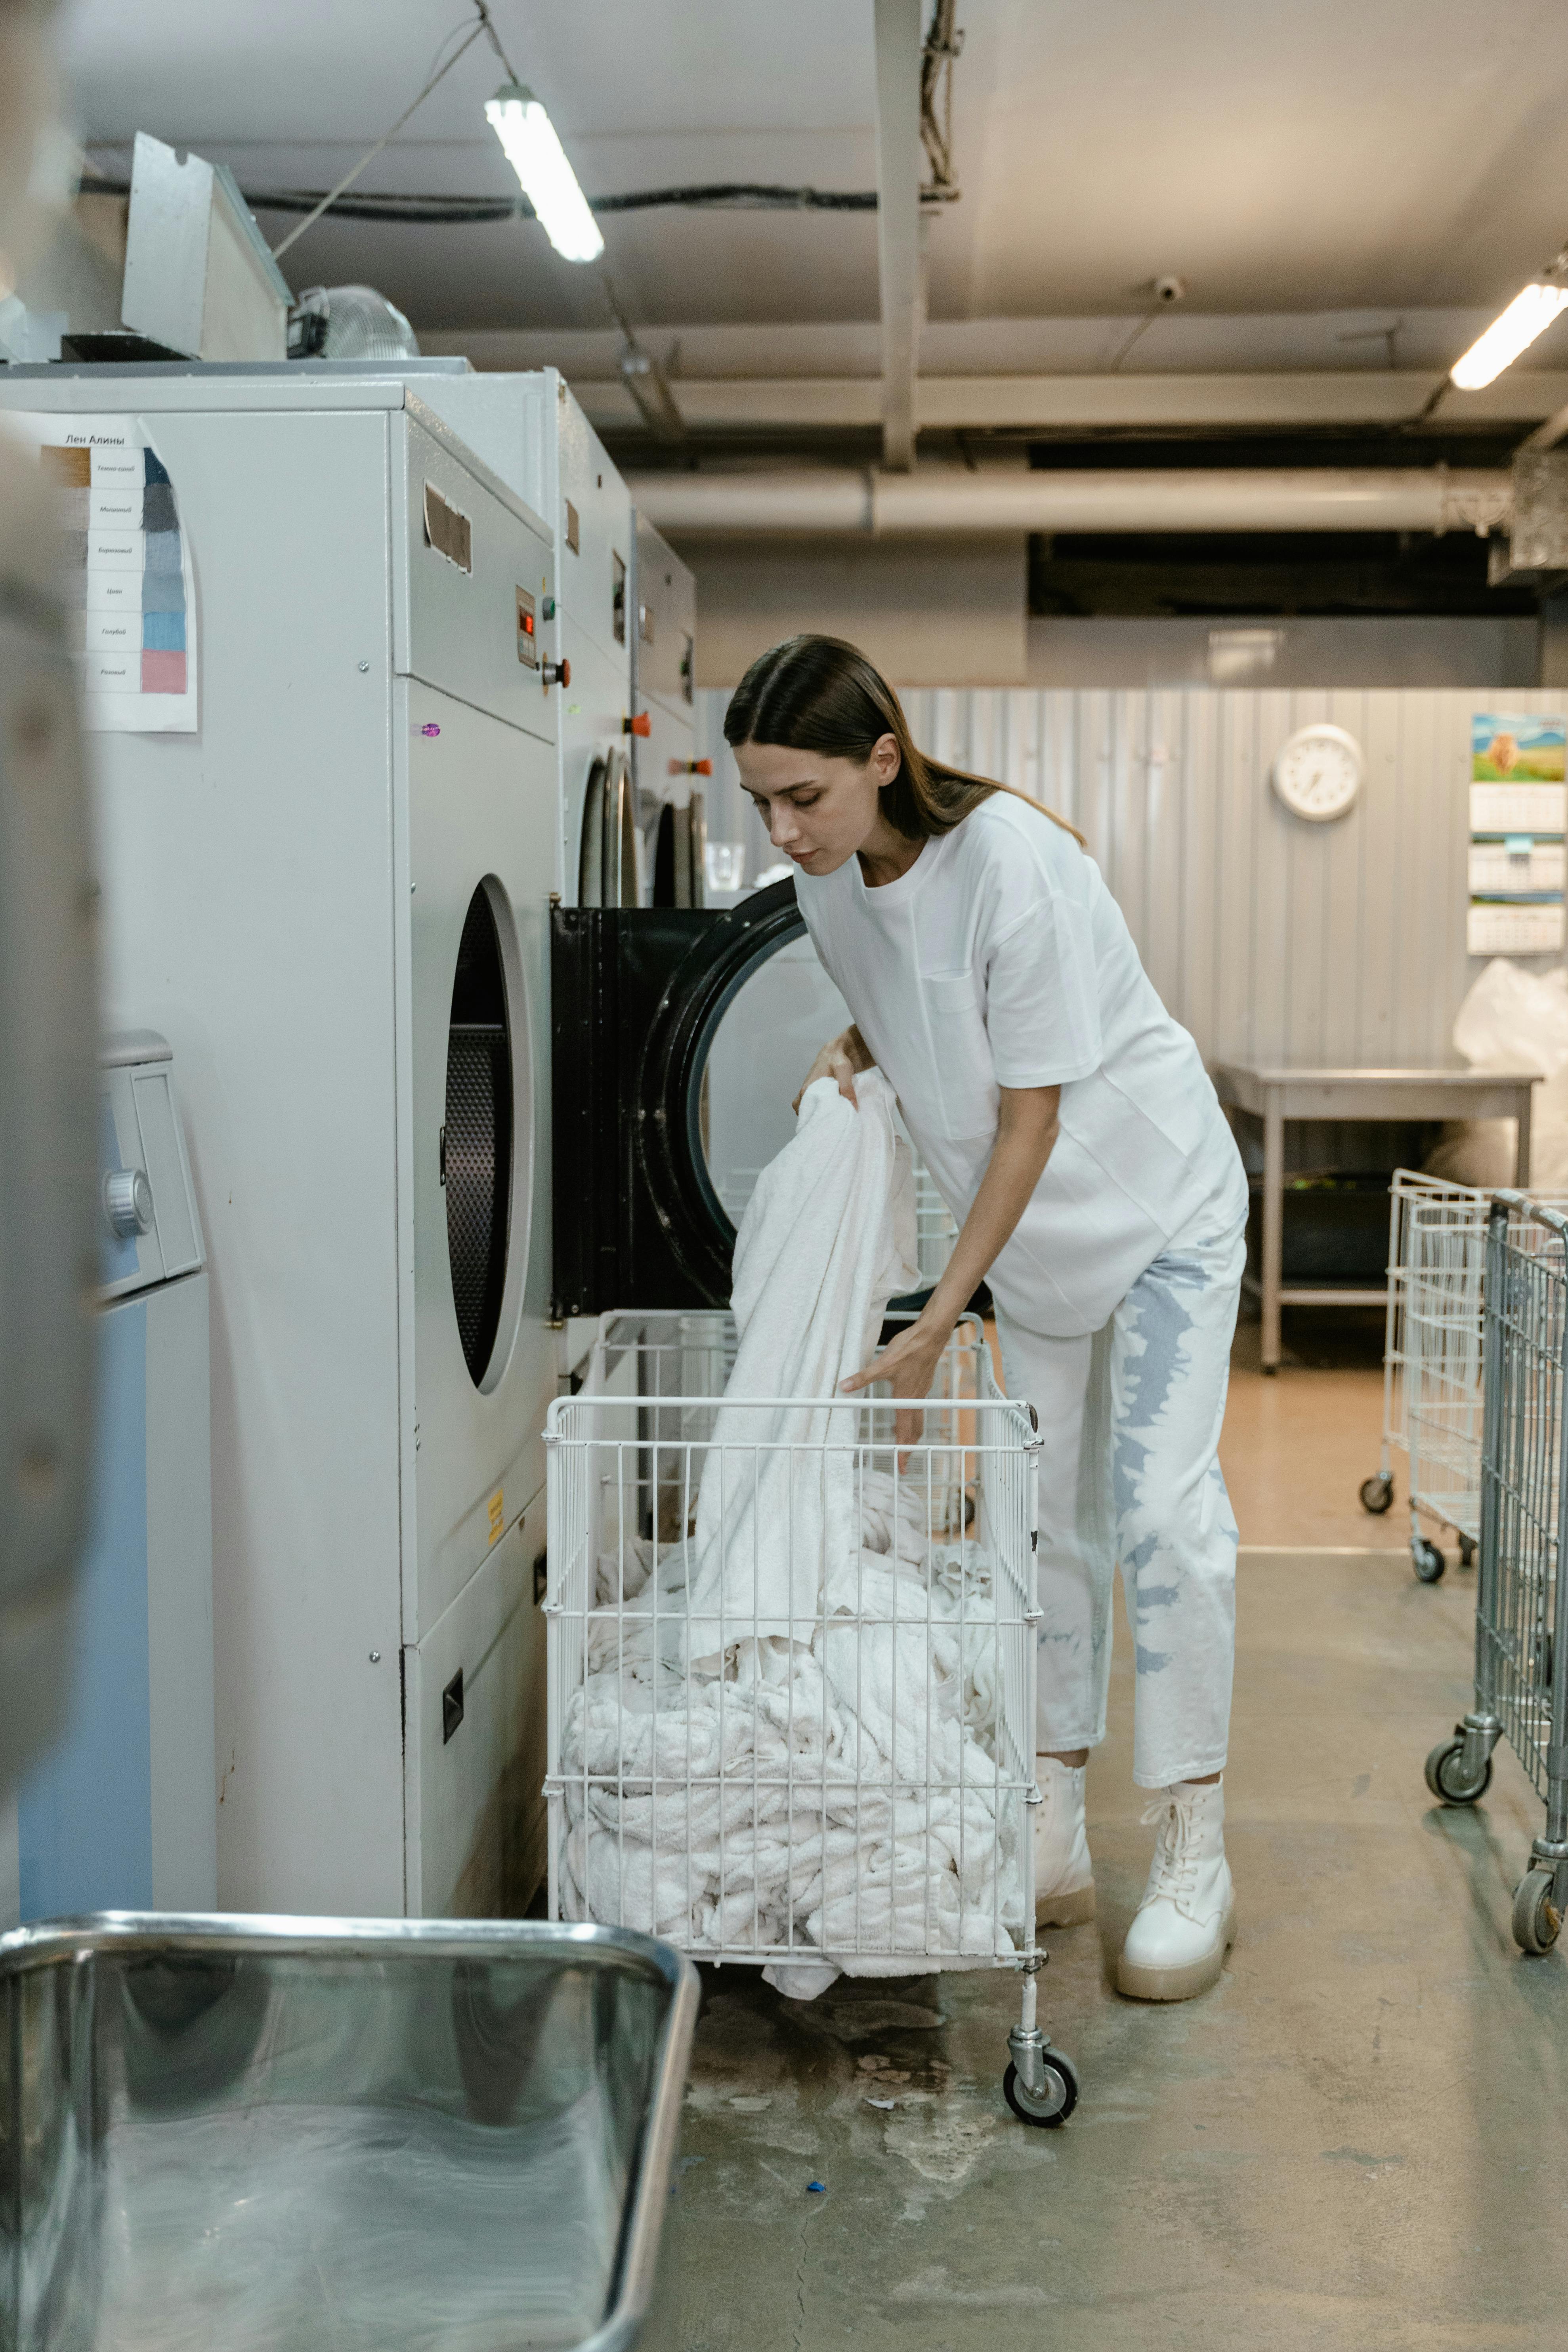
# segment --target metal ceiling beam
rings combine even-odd
[[[905,470],[914,464],[916,430],[915,392],[921,292],[921,232],[920,190],[924,163],[921,135],[921,0],[875,0],[879,267],[882,345],[881,409],[884,466]]]
[[[916,429],[1026,431],[1241,429],[1394,425],[1417,415],[1439,376],[1436,372],[1299,372],[1244,373],[1109,375],[926,375],[914,382]],[[883,418],[884,383],[875,376],[680,377],[678,383],[679,411],[689,429],[712,431],[826,430],[875,427]],[[1568,374],[1510,370],[1479,393],[1449,395],[1439,418],[1445,428],[1532,422],[1568,403]],[[636,427],[639,413],[619,381],[573,374],[572,390],[597,427]]]

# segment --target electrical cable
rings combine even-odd
[[[405,221],[408,224],[480,224],[484,221],[532,221],[533,208],[525,195],[413,195],[369,191],[346,198],[315,188],[241,188],[250,212],[324,212],[328,202],[338,221]],[[742,179],[715,179],[671,188],[633,188],[623,195],[589,195],[589,212],[652,212],[662,204],[720,212],[876,212],[876,188],[794,188]],[[131,180],[93,175],[80,185],[81,195],[131,195]]]
[[[432,72],[414,100],[382,137],[363,153],[347,173],[308,211],[305,217],[272,250],[273,260],[277,262],[345,192],[377,154],[381,152],[482,33],[488,37],[511,79],[515,79],[492,23],[486,0],[473,0],[478,18],[458,47]],[[444,47],[453,36],[449,33],[439,47]]]
[[[432,71],[413,101],[382,136],[329,191],[289,189],[241,191],[251,212],[305,215],[271,251],[276,261],[330,210],[337,218],[403,225],[469,225],[535,218],[534,208],[525,195],[497,197],[390,192],[345,193],[479,37],[487,37],[511,82],[519,79],[499,35],[487,0],[473,0],[475,18],[456,49],[442,61],[442,51],[465,26],[455,26],[436,50]],[[717,182],[681,184],[614,194],[586,200],[595,214],[617,214],[668,207],[721,210],[876,212],[876,190],[840,191],[783,184]],[[936,0],[922,58],[921,132],[934,176],[921,191],[922,203],[950,202],[959,194],[951,164],[952,65],[962,47],[963,34],[952,29],[953,0]],[[129,179],[95,175],[81,183],[81,192],[120,196],[130,194]],[[939,124],[934,108],[938,80],[946,73],[945,122]]]
[[[1125,360],[1158,313],[1158,308],[1151,308],[1138,321],[1110,363],[1109,373],[1116,373]]]
[[[508,57],[493,22],[487,0],[473,0],[480,20],[482,27],[506,73],[510,82],[519,84],[521,79]]]
[[[346,199],[312,189],[242,190],[243,200],[252,211],[289,214],[323,211],[329,202],[335,218],[423,225],[470,225],[535,217],[532,206],[523,195],[495,197],[460,194],[364,192]],[[687,184],[609,194],[587,200],[595,214],[619,214],[662,207],[777,211],[876,212],[877,191],[836,191],[784,184],[721,182]],[[127,178],[94,175],[82,181],[80,193],[123,196],[131,191]]]
[[[962,194],[953,170],[952,140],[952,65],[962,50],[964,34],[954,26],[955,0],[933,0],[931,24],[922,46],[920,125],[921,139],[931,171],[931,178],[921,191],[923,201],[955,202]],[[943,83],[943,107],[940,121],[937,110],[938,82]]]

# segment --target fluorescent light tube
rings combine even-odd
[[[1568,287],[1536,282],[1527,285],[1451,370],[1451,381],[1458,388],[1479,389],[1489,384],[1530,346],[1568,303]]]
[[[555,250],[567,259],[581,264],[595,261],[604,251],[604,241],[543,104],[524,86],[513,83],[503,86],[486,105],[486,115]]]

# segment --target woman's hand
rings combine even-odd
[[[880,1381],[889,1382],[894,1398],[927,1395],[957,1317],[932,1316],[930,1305],[916,1320],[898,1334],[875,1362],[841,1384],[842,1392],[852,1393]],[[924,1416],[915,1409],[901,1409],[895,1415],[895,1445],[901,1450],[916,1444],[921,1438]],[[907,1453],[900,1450],[899,1463],[900,1472],[907,1466]]]
[[[1060,1088],[1053,1087],[1024,1089],[1000,1088],[997,1138],[979,1189],[953,1247],[948,1265],[919,1318],[889,1345],[879,1360],[841,1385],[847,1393],[883,1379],[890,1381],[895,1397],[927,1395],[944,1346],[973,1294],[1012,1234],[1050,1156],[1058,1130]],[[912,1410],[896,1414],[896,1443],[900,1449],[919,1442],[923,1416]]]
[[[841,1095],[854,1107],[858,1108],[854,1083],[855,1076],[877,1066],[857,1027],[853,1025],[826,1043],[817,1055],[791,1107],[798,1114],[804,1093],[810,1085],[823,1076],[833,1077]]]

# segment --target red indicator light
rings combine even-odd
[[[522,616],[522,626],[525,634],[533,635],[535,625],[533,617],[531,614],[525,613]]]

